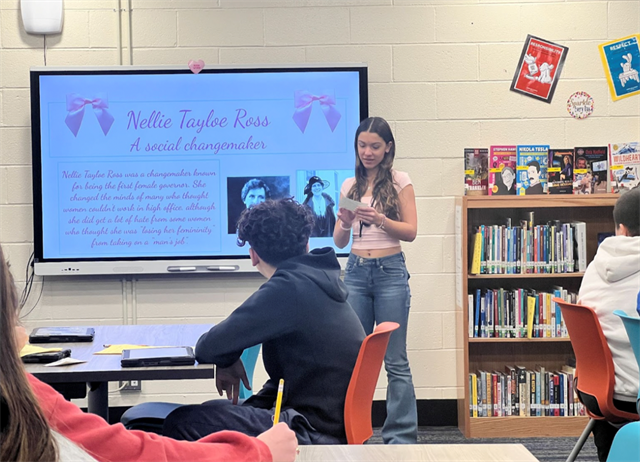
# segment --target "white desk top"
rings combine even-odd
[[[391,461],[406,462],[528,462],[537,462],[536,458],[521,444],[438,444],[394,445],[366,444],[364,445],[331,445],[301,446],[296,462],[344,461],[349,462],[387,462]]]

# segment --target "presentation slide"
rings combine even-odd
[[[237,245],[236,222],[243,211],[265,200],[292,196],[302,203],[306,200],[316,219],[310,247],[333,246],[332,234],[342,180],[354,175],[354,134],[360,120],[359,72],[355,71],[293,71],[205,73],[100,73],[39,76],[42,189],[42,246],[44,259],[128,258],[151,257],[222,257],[248,255],[248,249]]]

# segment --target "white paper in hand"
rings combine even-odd
[[[340,200],[339,204],[339,208],[342,208],[355,212],[356,208],[361,207],[368,207],[368,205],[362,202],[359,202],[348,198],[343,196]]]

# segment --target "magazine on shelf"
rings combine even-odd
[[[464,148],[465,170],[465,195],[488,195],[488,148]]]
[[[608,146],[601,146],[599,147],[575,147],[573,194],[599,194],[607,192],[608,162]]]
[[[631,142],[627,143],[619,143],[609,145],[610,159],[610,180],[611,184],[610,191],[614,193],[619,193],[627,191],[639,185],[640,185],[640,143],[636,142]]]
[[[550,194],[573,194],[573,175],[574,153],[574,149],[565,149],[549,148],[548,173],[548,190]]]
[[[549,145],[517,145],[517,195],[528,195],[543,194],[547,192],[547,170],[549,158],[548,157]]]
[[[490,146],[488,191],[490,195],[516,195],[516,179],[517,151],[515,145],[506,145],[502,146]]]

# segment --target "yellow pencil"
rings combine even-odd
[[[283,393],[284,383],[284,379],[280,379],[278,389],[275,409],[274,420],[274,427],[279,421],[279,416],[281,408]]]

